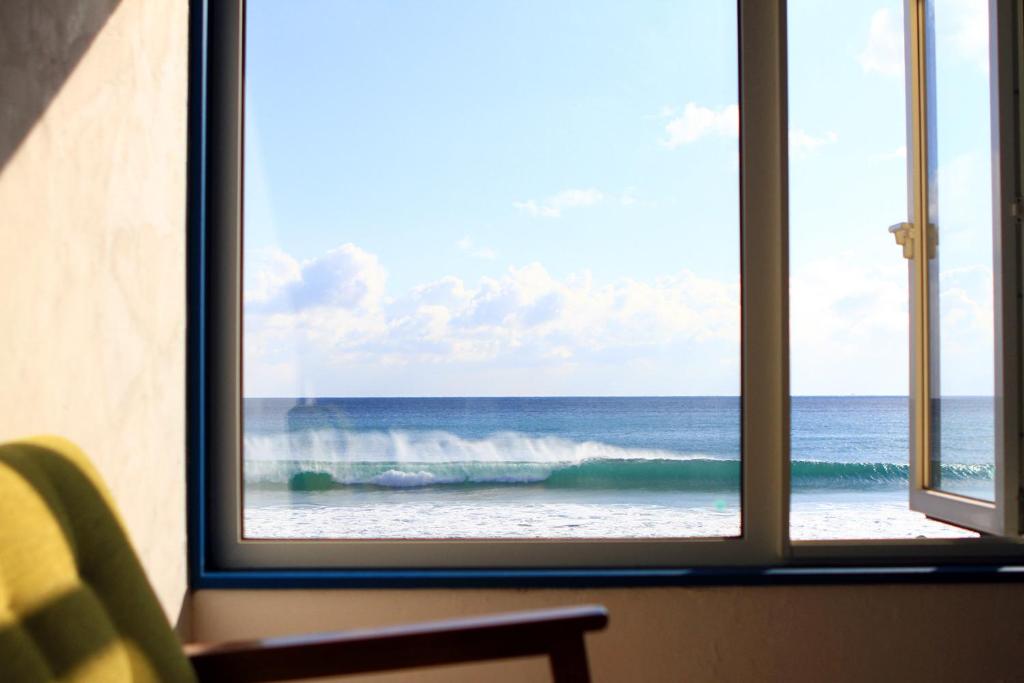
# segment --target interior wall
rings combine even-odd
[[[610,628],[587,638],[591,667],[595,682],[669,682],[786,681],[790,682],[937,681],[1007,681],[1024,679],[1020,656],[1024,635],[1024,590],[1017,584],[912,585],[520,590],[364,590],[199,591],[194,598],[195,636],[200,640],[262,637],[563,605],[601,603],[610,610]],[[549,680],[545,660],[532,659],[339,679],[354,682],[459,682],[520,683]]]
[[[76,441],[95,461],[112,490],[150,578],[171,620],[178,620],[186,594],[184,383],[185,339],[185,213],[188,2],[176,0],[2,0],[0,8],[0,300],[0,441],[40,433],[55,433]]]

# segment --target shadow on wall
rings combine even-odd
[[[1,172],[44,112],[119,4],[118,0],[0,0],[0,94],[0,166]]]

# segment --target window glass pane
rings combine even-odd
[[[870,1],[823,3],[812,0],[792,0],[788,5],[790,149],[790,208],[792,451],[791,538],[800,539],[904,538],[961,535],[968,533],[930,520],[908,508],[909,440],[908,362],[909,330],[907,263],[886,227],[908,218],[903,3]]]
[[[928,218],[934,241],[929,261],[931,439],[928,475],[931,487],[990,500],[994,497],[994,459],[993,238],[988,35],[988,3],[929,0],[926,4],[928,147]]]
[[[739,533],[739,274],[736,2],[447,2],[249,1],[247,6],[244,233],[243,525],[248,538],[730,537]]]

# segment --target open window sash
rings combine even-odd
[[[940,202],[937,195],[945,190],[952,197],[957,179],[938,171],[948,160],[940,154],[939,132],[964,124],[944,119],[956,106],[940,107],[939,89],[955,87],[954,56],[942,36],[945,7],[940,0],[905,0],[909,207],[909,221],[891,228],[908,261],[910,304],[910,508],[935,519],[988,534],[1015,536],[1023,530],[1020,520],[1021,351],[1019,282],[1021,199],[1018,158],[1021,123],[1015,90],[1020,68],[1021,3],[1007,0],[990,0],[988,8],[991,179],[973,178],[991,195],[991,262],[993,383],[990,396],[959,396],[965,383],[957,376],[960,350],[955,349],[955,322],[942,323],[944,297],[951,297],[946,275],[955,276],[954,268],[940,262],[945,247],[947,263],[958,264],[966,251],[957,240],[958,216],[939,216],[940,207],[949,208],[951,200]],[[993,480],[991,487],[963,484],[987,469]],[[987,246],[988,216],[983,214],[972,224]],[[972,448],[992,455],[987,464],[962,455]],[[944,394],[942,373],[945,367],[948,375]],[[943,145],[957,135],[946,135]],[[984,78],[983,63],[977,72]],[[939,361],[948,353],[946,365]]]

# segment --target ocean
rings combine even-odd
[[[737,397],[544,397],[528,398],[245,398],[243,435],[244,535],[249,538],[662,538],[734,536],[742,532],[739,503],[740,405]],[[927,519],[907,509],[908,400],[904,397],[794,397],[792,401],[792,486],[791,535],[796,539],[945,537],[968,535],[965,531]],[[990,499],[994,483],[992,398],[960,397],[942,399],[942,486],[961,493]]]

